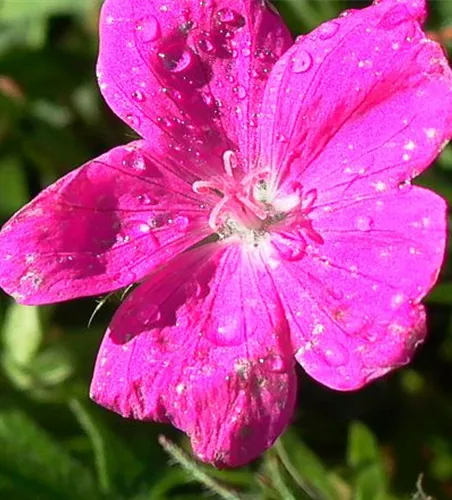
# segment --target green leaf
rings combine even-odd
[[[30,363],[37,354],[42,338],[42,328],[37,306],[25,306],[14,303],[12,303],[8,309],[3,328],[3,332],[4,356],[17,365],[26,366]]]
[[[0,214],[9,216],[27,202],[29,198],[24,171],[20,163],[17,158],[9,156],[5,158],[0,158]]]
[[[4,347],[2,357],[2,364],[6,374],[14,385],[20,389],[31,391],[33,397],[40,398],[50,396],[48,390],[67,380],[72,374],[74,369],[72,356],[64,346],[56,343],[40,351],[43,334],[42,324],[38,308],[33,306],[25,306],[14,303],[8,309],[3,329],[3,341]]]
[[[347,455],[347,462],[353,473],[353,482],[354,486],[353,497],[354,500],[378,500],[386,498],[386,477],[377,441],[368,428],[363,424],[359,422],[355,422],[350,425],[349,433]]]
[[[442,304],[452,304],[452,283],[443,283],[436,286],[429,294],[426,298],[427,302]]]
[[[91,408],[89,403],[76,398],[73,398],[69,403],[70,408],[81,426],[87,434],[91,442],[94,455],[96,468],[100,489],[105,493],[109,493],[114,490],[132,484],[139,474],[143,471],[144,467],[130,451],[108,428],[104,422],[97,416],[95,411]]]
[[[298,485],[300,489],[313,498],[324,500],[338,500],[337,491],[333,484],[333,479],[320,460],[299,438],[294,431],[288,430],[278,441],[276,445],[276,450],[283,464]]]
[[[310,500],[311,497],[303,492],[298,492],[297,495],[292,491],[290,482],[286,476],[288,475],[287,470],[282,467],[279,462],[278,457],[273,449],[271,449],[265,454],[264,465],[264,470],[273,490],[278,494],[277,498],[285,500]]]
[[[225,487],[211,477],[205,467],[192,459],[184,452],[172,442],[168,440],[165,436],[161,435],[159,438],[159,443],[175,462],[177,462],[186,473],[189,478],[202,484],[206,489],[215,494],[220,498],[224,500],[241,500],[241,498],[236,492]]]
[[[0,409],[0,474],[4,477],[13,477],[12,482],[19,490],[29,494],[28,498],[59,499],[96,499],[100,497],[91,474],[46,433],[35,424],[25,413],[18,409]]]
[[[3,0],[0,4],[0,21],[11,22],[26,18],[35,18],[41,16],[48,16],[56,14],[65,14],[76,13],[92,7],[93,0],[37,0]]]

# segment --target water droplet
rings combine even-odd
[[[231,9],[227,8],[222,8],[217,12],[217,16],[220,22],[237,28],[245,26],[245,19],[242,15],[235,11]]]
[[[286,235],[280,234],[273,234],[272,242],[277,251],[278,255],[283,259],[288,261],[292,261],[301,260],[305,255],[306,245],[305,241],[300,234],[297,238]]]
[[[406,302],[407,298],[404,294],[400,293],[398,293],[391,297],[391,307],[394,309],[396,309]]]
[[[197,43],[199,48],[199,49],[208,54],[211,54],[215,52],[215,47],[214,45],[208,36],[204,36],[206,37],[199,38]]]
[[[154,16],[150,16],[142,19],[138,22],[136,26],[136,30],[140,33],[141,39],[145,42],[151,42],[156,40],[161,36],[160,26],[158,20]]]
[[[196,23],[194,21],[190,20],[189,20],[187,21],[186,21],[179,26],[179,31],[185,35],[188,35],[192,29],[196,26]]]
[[[353,15],[357,12],[358,12],[358,9],[348,9],[340,13],[339,17],[343,18],[352,16]]]
[[[406,21],[411,21],[412,17],[406,6],[401,4],[396,6],[384,15],[381,21],[380,20],[380,25],[384,27],[392,27],[400,25]]]
[[[293,59],[293,71],[296,73],[302,73],[307,71],[311,68],[312,64],[312,56],[308,52],[304,50],[299,50],[296,55]]]
[[[411,189],[412,187],[411,181],[408,179],[406,180],[404,180],[400,182],[399,181],[398,188],[401,190],[407,191]]]
[[[124,244],[136,239],[141,238],[146,234],[146,238],[150,238],[150,241],[154,247],[159,247],[159,242],[156,237],[152,233],[153,226],[152,225],[152,219],[147,221],[141,220],[130,220],[123,223],[117,235],[116,239],[118,244]]]
[[[181,232],[185,232],[187,229],[189,225],[189,221],[188,217],[184,216],[176,216],[172,221],[172,225],[177,231]]]
[[[138,316],[143,325],[148,328],[152,328],[156,326],[155,324],[160,320],[162,315],[159,305],[155,304],[146,304],[146,307],[142,307],[142,313]]]
[[[265,367],[272,372],[277,373],[283,373],[287,371],[287,364],[285,360],[282,356],[275,354],[270,354],[270,355],[262,359],[262,363],[265,364]]]
[[[144,157],[139,150],[133,149],[127,155],[122,161],[123,166],[136,170],[141,171],[146,171],[146,163]]]
[[[156,205],[158,204],[158,200],[157,200],[148,194],[146,192],[145,194],[141,194],[137,196],[137,200],[143,205]]]
[[[347,364],[349,359],[349,355],[344,346],[343,346],[337,342],[331,340],[324,344],[322,343],[321,350],[319,346],[314,349],[324,358],[324,359],[330,366],[334,367],[338,367],[343,366]]]
[[[360,231],[366,232],[370,231],[373,227],[374,223],[373,219],[367,216],[360,216],[356,218],[355,223],[355,227]]]
[[[329,39],[334,36],[337,32],[339,28],[339,24],[335,21],[332,21],[325,23],[320,26],[318,31],[319,33],[319,37],[321,40],[325,40]]]
[[[169,71],[173,73],[180,73],[185,71],[191,68],[195,62],[195,58],[194,53],[190,50],[185,50],[181,53],[176,56],[171,54],[167,54],[162,52],[158,54],[158,55],[162,62],[164,67]]]
[[[234,91],[235,91],[239,99],[243,99],[246,97],[247,93],[246,89],[243,86],[239,85],[235,87],[234,86]]]
[[[138,127],[139,126],[141,122],[140,120],[136,115],[132,114],[127,114],[126,116],[126,120],[129,125],[134,128]]]
[[[135,101],[142,102],[145,100],[145,96],[142,91],[138,90],[137,90],[132,93],[132,97]]]

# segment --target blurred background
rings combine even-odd
[[[141,500],[218,498],[230,499],[271,499],[362,500],[452,498],[452,260],[448,258],[440,283],[427,299],[430,335],[411,365],[356,393],[339,393],[320,386],[301,372],[298,408],[290,430],[271,451],[250,466],[232,471],[217,471],[189,460],[189,445],[185,437],[169,426],[127,421],[93,404],[87,396],[97,345],[119,301],[109,299],[87,325],[98,302],[95,297],[43,308],[17,306],[5,295],[0,296],[0,499],[27,499]],[[126,143],[135,136],[103,103],[96,85],[94,73],[98,39],[97,24],[101,0],[0,0],[0,218],[2,223],[34,195],[68,171],[118,144]],[[343,9],[367,3],[342,0],[283,0],[274,2],[295,34],[305,33],[324,20],[335,16]],[[418,181],[452,201],[452,149],[447,148],[434,167]],[[430,1],[430,35],[452,49],[452,0]],[[162,433],[186,452],[172,450],[171,459],[157,440]]]

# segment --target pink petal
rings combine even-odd
[[[137,141],[126,146],[116,148],[69,174],[46,189],[5,224],[0,234],[0,285],[21,303],[32,304],[56,302],[80,296],[100,294],[127,286],[141,279],[163,262],[207,236],[209,232],[206,209],[195,196],[190,185],[181,180],[162,164],[163,158],[155,158],[143,149],[143,142]]]
[[[306,189],[318,189],[318,203],[332,204],[339,200],[369,193],[378,193],[407,181],[417,175],[433,161],[452,132],[452,107],[451,72],[441,47],[426,38],[419,24],[425,13],[425,2],[417,0],[384,0],[377,5],[351,13],[322,25],[309,35],[301,38],[275,65],[267,85],[263,106],[264,118],[260,129],[263,163],[272,166],[283,184],[298,179]]]
[[[318,211],[313,217],[313,228],[324,240],[323,244],[307,245],[305,258],[296,262],[287,262],[274,269],[274,278],[287,313],[297,360],[312,377],[329,387],[342,390],[357,389],[373,379],[409,361],[417,345],[423,341],[425,334],[424,308],[418,303],[435,282],[444,254],[446,235],[446,206],[443,200],[429,191],[414,187],[397,192],[387,193],[378,200],[368,199],[351,203],[331,212]]]
[[[170,422],[190,436],[194,451],[201,460],[220,466],[239,466],[256,457],[272,444],[288,423],[294,407],[296,382],[287,323],[268,276],[262,267],[253,266],[239,246],[202,246],[197,250],[183,254],[170,265],[159,271],[132,293],[117,312],[100,348],[90,393],[94,400],[126,417]]]
[[[243,153],[243,162],[252,159],[256,133],[253,128],[265,81],[272,65],[292,43],[289,33],[277,14],[261,0],[214,1],[168,0],[107,0],[102,10],[100,50],[98,69],[100,88],[108,103],[116,113],[145,138],[154,143],[162,143],[175,154],[175,148],[182,155],[196,159],[199,168],[212,172],[223,165],[212,162],[212,156],[218,160],[224,150],[240,147]]]

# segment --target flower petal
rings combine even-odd
[[[342,390],[357,389],[368,382],[409,361],[417,345],[423,341],[425,334],[425,316],[420,301],[436,280],[444,253],[446,237],[446,206],[444,200],[427,190],[415,187],[400,192],[389,193],[378,200],[364,200],[356,202],[333,213],[325,212],[313,221],[313,226],[323,240],[323,244],[307,245],[305,258],[297,262],[285,263],[274,270],[275,282],[287,313],[297,360],[312,377],[330,387]]]
[[[220,248],[218,243],[186,253],[159,271],[132,293],[117,312],[100,348],[91,389],[92,399],[124,416],[145,420],[169,421],[190,436],[195,453],[203,460],[219,466],[238,466],[256,457],[272,444],[288,423],[294,407],[296,381],[287,323],[268,276],[262,269],[254,267],[240,247],[232,246]]]
[[[425,2],[416,0],[384,0],[369,8],[347,13],[342,17],[322,25],[310,34],[301,38],[275,65],[267,85],[263,108],[263,120],[260,127],[263,162],[273,167],[280,183],[297,180],[309,189],[318,189],[318,202],[327,203],[368,193],[378,193],[411,179],[431,164],[452,132],[452,84],[451,72],[441,47],[424,36],[419,23],[425,15]]]
[[[116,148],[67,175],[46,189],[5,224],[0,234],[0,285],[21,303],[35,304],[56,302],[80,296],[100,294],[127,286],[143,278],[159,265],[207,236],[209,231],[207,221],[208,213],[189,185],[161,163],[164,159],[150,156],[143,147],[142,140]]]
[[[211,157],[219,159],[223,151],[241,147],[244,162],[253,156],[255,133],[252,127],[270,67],[292,43],[289,33],[277,14],[261,0],[237,0],[232,4],[226,0],[204,2],[188,0],[107,0],[102,8],[100,49],[98,72],[100,88],[111,108],[143,137],[154,143],[163,143],[175,154],[174,148],[182,154],[195,158],[200,167],[212,171],[223,166],[213,163]]]

